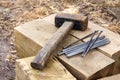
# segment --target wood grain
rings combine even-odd
[[[80,55],[78,55],[73,58],[69,59],[64,56],[59,57],[59,59],[69,70],[77,79],[81,79],[84,80],[84,79],[88,80],[93,79],[97,79],[98,77],[102,77],[107,76],[112,74],[112,69],[114,68],[112,68],[114,65],[114,60],[111,59],[100,52],[96,50],[92,51],[88,56],[87,54],[87,57],[83,59]],[[62,47],[70,43],[71,42],[75,41],[76,39],[70,35],[69,35],[65,37],[61,44],[57,47],[59,49],[56,49],[54,53],[56,54]],[[36,45],[41,47],[45,45],[47,41],[48,40],[45,39],[45,38],[41,36],[43,40],[46,40],[46,41],[41,41],[41,40],[41,39],[33,39],[35,38],[32,39],[32,38],[35,35],[39,37],[39,33],[33,33],[32,34],[29,36],[26,34],[27,36],[26,35],[27,39],[30,39],[34,40],[33,41],[33,42],[35,41],[36,43],[36,40],[39,41],[39,44]],[[42,25],[39,25],[40,28],[39,31],[41,34],[43,30],[42,29],[46,27]],[[53,28],[55,28],[54,25],[49,23],[50,22],[46,23],[45,21],[45,25],[53,26]],[[24,31],[24,27],[22,30],[25,35],[26,30],[24,33],[23,29]],[[25,54],[28,55],[26,54],[30,55],[27,51]],[[23,50],[24,48],[25,47],[27,46],[23,46]],[[31,28],[29,27],[27,30],[28,30]],[[35,54],[38,52],[36,51],[34,54]],[[40,22],[43,22],[41,19]],[[32,50],[29,51],[33,52]],[[34,31],[36,30],[34,29],[33,29]],[[47,34],[50,32],[46,33]],[[31,44],[30,46],[32,46]],[[29,50],[28,48],[27,50]],[[31,37],[31,38],[30,38],[29,37]],[[26,43],[27,45],[27,42]],[[41,45],[40,43],[41,42]],[[33,34],[33,36],[32,35]]]
[[[58,28],[54,27],[54,18],[55,14],[54,14],[47,17],[42,20],[35,20],[31,22],[29,22],[23,25],[21,25],[15,28],[16,33],[16,39],[18,43],[16,45],[18,46],[17,50],[20,50],[18,54],[22,54],[22,56],[20,57],[32,56],[36,54],[40,48],[44,46],[46,44],[47,40],[51,38],[53,34],[57,29]],[[115,60],[116,62],[117,67],[115,66],[114,74],[115,73],[119,73],[120,71],[120,62],[119,64],[120,58],[120,40],[120,36],[106,29],[102,28],[102,27],[97,25],[92,22],[89,22],[87,30],[83,32],[81,31],[74,31],[74,30],[70,32],[72,34],[80,38],[81,37],[82,37],[97,29],[102,30],[104,31],[104,35],[110,39],[111,41],[111,43],[110,44],[103,47],[101,47],[96,50],[95,50],[95,54],[94,52],[90,52],[91,55],[88,56],[92,56],[94,55],[92,54],[98,55],[96,53],[101,54],[104,54],[111,58]],[[95,55],[93,59],[89,61],[91,61],[91,62],[93,61],[94,62],[95,61],[94,66],[89,66],[90,64],[89,62],[85,64],[83,62],[82,64],[86,66],[87,65],[89,69],[93,70],[93,73],[92,70],[90,74],[92,74],[94,75],[90,75],[89,76],[89,71],[84,71],[83,73],[82,69],[80,72],[79,70],[75,68],[74,70],[73,65],[78,64],[77,62],[75,64],[75,61],[77,61],[79,60],[75,60],[73,64],[72,67],[67,65],[72,65],[69,63],[64,62],[68,67],[68,69],[73,71],[73,74],[79,76],[77,77],[83,78],[81,79],[87,78],[89,79],[95,77],[100,76],[102,75],[103,77],[105,73],[107,77],[109,70],[111,74],[111,72],[113,68],[110,67],[113,66],[113,62],[112,61],[111,63],[111,59],[107,61],[105,58],[105,61],[106,62],[108,62],[110,61],[110,63],[108,64],[105,63],[101,68],[97,66],[100,64],[96,65],[100,60],[104,60],[104,59],[97,60],[95,59],[97,57]],[[64,45],[62,46],[67,45],[67,42],[71,40],[72,41],[76,40],[74,39],[68,36],[65,42],[64,40]],[[23,44],[19,44],[19,43],[20,40],[25,41]],[[34,44],[36,47],[32,49],[29,47],[33,46]],[[90,68],[95,66],[95,72],[93,68],[92,69]],[[61,56],[61,60],[63,63],[62,57],[64,57],[65,56]],[[106,67],[102,68],[102,67],[106,64]],[[89,60],[89,59],[90,58],[86,58],[85,61],[88,59]],[[82,68],[85,70],[87,70],[84,67]],[[42,25],[47,25],[46,27]],[[22,35],[18,36],[17,35],[21,34]],[[96,76],[95,76],[96,73],[98,75]],[[47,36],[43,36],[43,34],[45,35]],[[24,46],[27,45],[27,47]],[[36,51],[34,50],[35,48],[36,50]],[[82,59],[80,58],[81,60],[82,62]],[[32,45],[30,44],[33,43]],[[21,50],[19,49],[22,48]],[[76,56],[78,56],[81,57],[78,55]],[[104,55],[100,55],[102,56]],[[93,74],[94,72],[95,74]],[[106,59],[106,56],[105,57]]]
[[[104,35],[108,38],[110,39],[111,43],[108,45],[103,47],[99,47],[98,49],[103,52],[104,52],[104,54],[108,56],[114,58],[112,59],[118,60],[120,56],[119,54],[120,52],[120,40],[119,42],[120,38],[120,35],[117,34],[102,27],[90,21],[89,21],[88,25],[88,29],[85,31],[84,32],[80,31],[72,30],[71,33],[72,34],[80,38],[86,35],[87,34],[88,34],[96,30],[103,30],[103,35]],[[43,19],[44,20],[52,24],[54,24],[54,20],[55,14],[51,15]]]
[[[26,58],[18,59],[16,63],[16,72],[17,72],[16,74],[18,78],[18,80],[57,80],[55,79],[60,80],[76,80],[66,69],[65,67],[54,58],[51,58],[48,63],[45,69],[43,70],[36,70],[32,68],[31,69],[30,63],[33,59],[35,57],[30,57]]]
[[[68,58],[64,55],[63,55],[59,57],[58,58],[63,65],[79,80],[95,80],[101,77],[106,77],[104,76],[112,75],[113,71],[114,63],[111,63],[111,64],[107,66],[106,64],[110,64],[108,63],[111,62],[112,58],[111,60],[109,60],[110,58],[106,56],[102,53],[96,50],[92,50],[92,52],[91,50],[85,58],[81,57],[81,55],[77,55],[70,58]],[[58,50],[55,51],[55,53],[58,53],[59,49],[60,51],[62,47],[74,41],[76,39],[70,35],[66,37],[63,41],[58,47]]]
[[[44,46],[48,40],[49,39],[53,36],[52,35],[57,29],[56,27],[52,27],[54,26],[52,25],[47,24],[47,22],[43,20],[34,20],[19,26],[14,29],[14,34],[16,37],[16,45],[17,43],[16,47],[18,55],[18,56],[22,58],[22,57],[26,57],[33,56],[37,53],[36,52],[38,53],[39,51],[42,47],[38,45],[40,45]]]
[[[63,39],[67,34],[73,27],[74,23],[73,25],[73,22],[66,22],[68,21],[64,22],[63,24],[54,34],[48,41],[46,44],[40,51],[36,56],[31,63],[31,65],[33,68],[40,69],[44,69],[46,63],[48,59],[52,53],[56,48],[58,45]]]
[[[82,31],[78,31],[72,30],[70,33],[80,38],[81,38],[86,35],[96,30],[103,30],[103,35],[104,35],[108,38],[110,39],[111,43],[108,45],[101,47],[98,48],[98,50],[107,56],[115,60],[116,61],[114,69],[114,73],[112,74],[116,74],[120,73],[120,62],[119,64],[120,60],[120,40],[119,42],[120,38],[120,35],[117,34],[102,27],[90,21],[89,21],[88,25],[88,29],[83,32]],[[43,20],[47,21],[52,24],[54,23],[54,19],[55,15],[54,13],[53,15],[51,15],[43,19]],[[89,39],[84,40],[86,41]]]

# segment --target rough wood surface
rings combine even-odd
[[[72,34],[80,38],[86,35],[86,34],[90,34],[89,33],[94,31],[95,30],[103,30],[103,35],[104,35],[110,39],[111,43],[109,45],[102,47],[97,48],[104,53],[106,55],[113,58],[113,59],[118,60],[120,57],[120,53],[119,55],[120,51],[120,40],[119,42],[120,38],[120,35],[116,34],[115,33],[108,30],[96,24],[94,24],[94,23],[89,21],[88,25],[88,29],[85,31],[84,32],[80,31],[74,31],[76,30],[71,31],[71,35]],[[43,20],[47,21],[52,24],[54,24],[54,20],[55,14],[54,14],[52,15],[51,15],[43,19]]]
[[[106,56],[102,53],[96,50],[92,50],[94,51],[89,52],[89,54],[84,58],[81,57],[81,55],[77,55],[70,58],[67,58],[67,57],[63,55],[59,57],[58,58],[61,63],[79,80],[93,80],[98,79],[98,78],[107,76],[112,74],[114,65],[114,63],[111,63],[111,61],[112,59]],[[62,41],[62,42],[58,47],[58,49],[54,52],[55,54],[59,52],[61,49],[61,48],[70,43],[76,40],[75,39],[73,36],[69,35]],[[107,67],[107,64],[111,64],[109,65]]]
[[[63,55],[59,57],[58,58],[61,63],[64,64],[65,67],[79,80],[95,80],[101,77],[104,77],[112,74],[114,65],[114,63],[111,63],[111,64],[107,66],[105,65],[110,63],[112,59],[106,56],[102,53],[96,50],[92,50],[94,51],[90,51],[88,55],[84,58],[81,57],[81,55],[77,55],[70,58],[67,58],[67,57]],[[62,42],[58,47],[58,50],[57,50],[53,53],[59,53],[57,52],[61,50],[61,48],[70,43],[76,40],[75,39],[75,38],[70,35],[68,35]]]
[[[53,36],[52,35],[57,29],[55,26],[53,29],[53,25],[50,25],[46,23],[48,22],[41,20],[33,20],[35,21],[31,21],[27,23],[26,23],[15,28],[14,33],[14,34],[16,37],[16,47],[18,55],[18,56],[22,58],[22,57],[26,57],[33,56],[37,53],[36,52],[38,53],[41,48],[42,47],[38,45],[40,45],[44,46],[48,39],[49,39]]]
[[[64,56],[60,56],[59,59],[64,65],[77,79],[86,80],[95,80],[101,77],[105,77],[106,76],[111,75],[113,67],[113,64],[107,66],[107,64],[110,64],[111,62],[112,61],[108,59],[111,59],[105,56],[101,53],[97,51],[93,51],[91,52],[84,58],[83,58],[79,55],[69,58],[67,58]]]
[[[98,50],[102,52],[102,53],[115,60],[116,61],[114,69],[114,74],[120,73],[120,62],[119,64],[120,60],[120,40],[119,42],[120,38],[120,35],[116,34],[115,33],[108,30],[96,24],[94,24],[94,23],[89,21],[88,25],[88,29],[85,31],[84,32],[80,31],[73,31],[75,30],[71,31],[71,35],[72,34],[80,38],[86,35],[87,34],[88,34],[94,31],[95,30],[103,30],[103,35],[104,35],[108,38],[110,39],[111,43],[108,45],[101,47],[98,48]],[[54,13],[53,15],[51,15],[43,19],[43,20],[47,21],[52,24],[54,23],[54,19],[55,15]]]
[[[45,69],[44,67],[44,70],[36,70],[32,68],[31,69],[30,63],[33,59],[35,57],[30,57],[26,58],[18,59],[16,63],[16,74],[18,78],[18,80],[76,80],[65,68],[63,65],[54,58],[53,59],[51,58],[48,63]]]
[[[99,79],[97,80],[120,80],[120,74],[116,74],[118,75],[114,75],[112,76]]]
[[[34,68],[39,69],[43,69],[44,68],[46,63],[48,60],[48,59],[53,52],[56,48],[58,45],[68,33],[73,27],[74,23],[73,25],[73,22],[66,22],[68,21],[64,22],[63,24],[53,35],[47,42],[43,48],[38,52],[40,53],[37,53],[36,57],[34,59],[31,63],[31,66]]]
[[[81,55],[78,55],[74,57],[69,59],[64,56],[62,56],[59,58],[74,76],[75,76],[79,79],[85,80],[84,79],[88,80],[93,79],[98,79],[96,78],[107,76],[112,74],[112,69],[114,62],[115,61],[111,59],[100,52],[96,50],[93,51],[85,58],[84,59],[79,56]],[[39,29],[38,29],[38,25],[37,24],[37,28],[36,30],[36,26],[32,27],[33,26],[20,26],[16,28],[16,31],[19,31],[26,36],[27,39],[33,40],[33,42],[38,42],[37,46],[40,46],[35,48],[38,48],[43,47],[46,43],[48,38],[47,37],[48,33],[50,38],[55,31],[56,31],[56,27],[54,25],[44,21],[45,23],[45,25],[49,25],[50,29],[48,28],[49,30],[53,30],[51,31],[46,32],[45,27],[49,27],[47,26],[42,26],[44,25],[42,20],[39,20],[39,24],[40,23],[42,22],[43,23],[39,25]],[[60,49],[62,45],[63,46],[66,45],[71,42],[75,40],[75,38],[69,35],[61,42],[64,42],[59,45],[60,47],[60,48],[59,48],[53,53],[57,53]],[[29,51],[30,51],[35,54],[34,55],[38,52],[37,51],[34,53],[35,52],[29,49],[28,49],[25,51],[30,50],[27,52],[23,54],[25,54],[29,56],[30,56]],[[47,36],[41,36],[41,38],[37,38],[41,35],[39,34],[43,35],[43,34]],[[26,31],[29,31],[30,30],[32,34],[30,36],[30,33]],[[24,49],[24,47],[25,47],[27,46],[22,46],[23,47],[22,49]],[[37,33],[33,33],[32,33],[32,31],[35,32]],[[37,32],[35,31],[37,30],[40,30]],[[24,45],[28,43],[26,41],[26,43]],[[25,57],[27,56],[23,56],[21,57]],[[36,36],[36,38],[33,37]],[[26,24],[28,25],[27,22]],[[26,29],[24,28],[27,27]],[[28,45],[31,46],[33,45]],[[42,41],[43,40],[45,41]]]

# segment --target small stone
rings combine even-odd
[[[17,51],[15,50],[10,51],[11,54],[16,54]]]
[[[102,24],[100,25],[106,28],[110,25],[106,23],[107,24]]]
[[[10,42],[10,45],[13,46],[14,46],[14,44],[11,40]]]

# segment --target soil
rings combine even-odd
[[[89,17],[89,21],[90,20],[116,33],[116,34],[120,34],[120,1],[118,0],[79,0],[0,0],[0,80],[15,80],[15,60],[18,59],[17,54],[16,56],[15,41],[15,37],[13,34],[14,30],[14,26],[15,27],[26,22],[36,19],[42,18],[49,15],[63,10],[67,8],[74,7],[79,7],[79,13],[80,13]]]

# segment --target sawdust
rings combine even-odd
[[[15,70],[14,72],[15,65],[15,61],[17,58],[15,46],[15,38],[13,35],[14,27],[24,23],[35,19],[42,18],[49,15],[63,10],[67,8],[74,7],[79,7],[79,13],[81,13],[88,16],[89,18],[89,20],[91,20],[96,23],[116,33],[120,34],[120,0],[0,0],[0,80],[14,80],[15,78]]]

